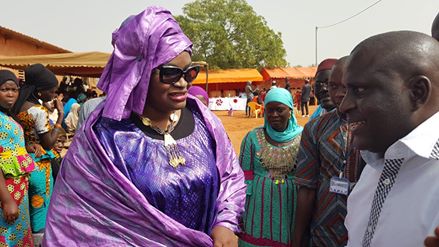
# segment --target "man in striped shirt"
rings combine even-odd
[[[293,246],[322,246],[326,247],[337,246],[344,246],[347,242],[347,232],[344,226],[344,221],[346,214],[346,207],[347,195],[354,184],[358,180],[364,164],[359,155],[359,151],[351,147],[350,142],[351,138],[346,121],[338,109],[346,91],[341,82],[346,57],[338,60],[333,67],[329,79],[324,87],[329,89],[329,98],[337,108],[307,123],[303,132],[297,162],[298,166],[296,171],[295,182],[299,187]]]

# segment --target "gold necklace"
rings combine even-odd
[[[146,117],[139,116],[142,122],[145,126],[149,127],[155,131],[159,134],[164,136],[164,146],[168,155],[169,163],[172,167],[176,168],[180,165],[185,165],[185,159],[179,150],[176,142],[174,138],[170,134],[174,129],[179,119],[178,115],[174,111],[169,118],[170,123],[165,130],[163,130],[153,125],[151,120]]]

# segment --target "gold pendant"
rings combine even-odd
[[[176,168],[178,167],[180,163],[178,159],[174,158],[171,158],[169,162],[169,163],[172,167]]]
[[[177,144],[173,137],[168,133],[164,133],[164,145],[168,155],[169,160],[169,164],[173,167],[176,168],[180,165],[185,165],[185,159],[181,154],[178,149]]]
[[[185,158],[183,156],[179,155],[177,159],[178,159],[178,163],[181,165],[185,165]]]
[[[169,162],[169,163],[172,167],[176,168],[180,165],[185,165],[185,159],[178,149],[177,144],[175,140],[169,133],[173,131],[176,121],[177,123],[179,118],[176,113],[172,113],[169,118],[171,124],[168,126],[166,131],[164,131],[152,125],[152,123],[150,119],[146,117],[140,117],[142,122],[145,126],[148,126],[160,134],[163,135],[164,141],[164,146],[168,156]]]

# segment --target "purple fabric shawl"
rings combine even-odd
[[[111,161],[93,131],[93,127],[99,117],[106,117],[117,120],[129,117],[133,111],[141,115],[145,104],[151,73],[159,65],[168,62],[184,51],[189,51],[192,44],[168,10],[157,7],[150,7],[138,15],[128,18],[113,35],[114,51],[102,75],[98,86],[107,93],[107,100],[94,111],[76,134],[59,172],[49,208],[44,241],[44,246],[209,246],[213,244],[212,239],[204,233],[187,228],[164,214],[149,204],[143,195],[119,170]],[[245,187],[243,174],[231,144],[221,123],[218,118],[197,101],[197,105],[201,110],[206,124],[216,143],[216,162],[221,180],[220,189],[217,200],[217,215],[214,225],[222,225],[236,232],[238,228],[238,219],[244,210],[245,196]]]
[[[44,242],[44,246],[213,246],[213,241],[209,236],[202,232],[190,229],[170,218],[149,204],[142,194],[111,162],[93,131],[93,125],[102,114],[103,108],[101,104],[97,110],[92,113],[86,122],[76,134],[74,139],[64,160],[56,182],[49,210],[46,226]],[[214,224],[224,226],[236,232],[238,228],[238,219],[243,212],[245,200],[245,190],[244,177],[233,148],[219,119],[204,106],[200,101],[196,101],[208,128],[216,142],[216,162],[221,180],[220,189],[217,200],[218,214]]]

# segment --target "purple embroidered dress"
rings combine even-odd
[[[115,165],[142,193],[153,206],[170,217],[189,228],[210,234],[216,211],[215,204],[219,188],[218,172],[215,163],[214,142],[198,111],[192,109],[195,120],[195,129],[189,136],[176,140],[178,146],[186,160],[186,165],[175,168],[168,164],[168,157],[162,140],[153,139],[142,132],[131,119],[116,121],[106,118],[101,118],[94,128],[100,141]]]

